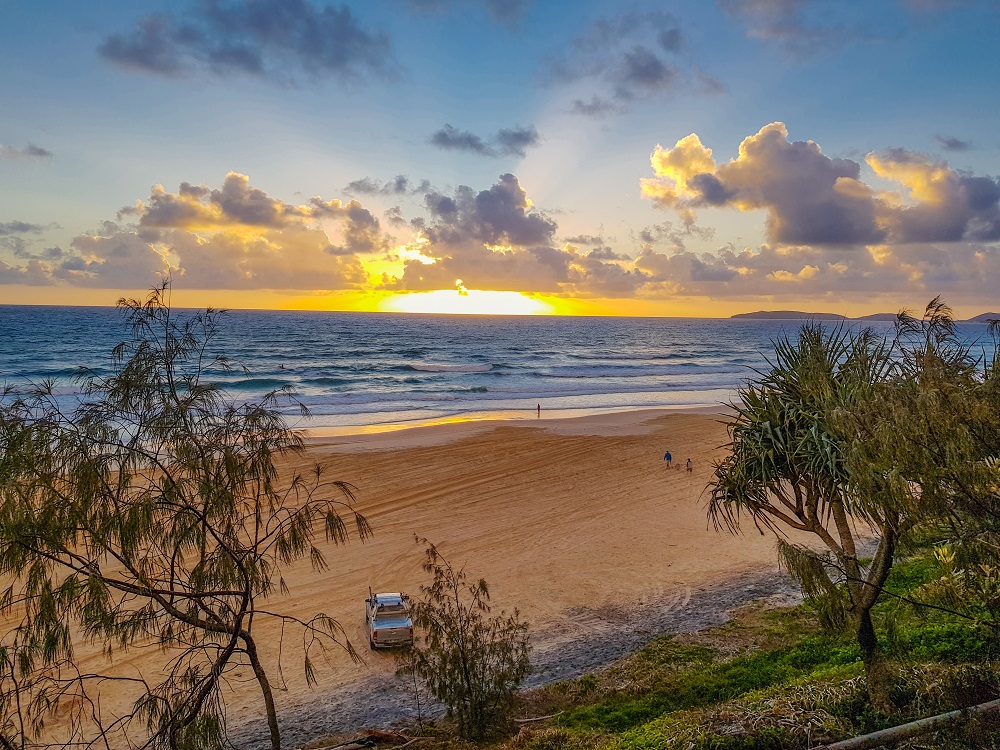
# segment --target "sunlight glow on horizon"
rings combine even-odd
[[[506,291],[462,290],[441,290],[396,294],[379,302],[379,309],[383,312],[425,313],[480,315],[552,315],[557,313],[552,304],[519,292]]]

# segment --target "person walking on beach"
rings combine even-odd
[[[540,417],[540,402],[537,406],[537,412],[539,419]]]
[[[690,474],[693,470],[692,460],[689,457],[686,462],[686,471]]]
[[[672,458],[671,454],[668,450],[664,455],[664,460],[669,469],[671,466]]]

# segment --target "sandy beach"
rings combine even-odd
[[[285,689],[276,696],[285,732],[298,741],[376,717],[391,718],[391,714],[364,714],[373,698],[362,686],[391,682],[395,667],[392,655],[368,651],[362,607],[368,588],[417,594],[425,575],[421,569],[423,550],[414,535],[432,540],[452,563],[489,582],[496,606],[518,609],[531,626],[536,663],[564,663],[575,646],[594,636],[605,642],[621,632],[640,633],[647,639],[665,628],[691,629],[704,619],[663,620],[664,611],[683,614],[688,607],[716,618],[741,601],[772,592],[742,584],[777,577],[774,540],[753,530],[737,540],[707,527],[705,486],[727,438],[722,416],[715,409],[700,413],[637,411],[569,419],[536,418],[501,422],[465,422],[370,435],[309,437],[299,468],[325,463],[331,477],[357,487],[357,507],[374,529],[373,539],[324,549],[331,569],[318,574],[304,563],[284,572],[290,595],[270,601],[266,607],[304,617],[323,611],[339,621],[364,659],[358,664],[336,649],[318,668],[319,687],[309,690],[302,675],[299,633],[286,632],[283,646]],[[238,670],[227,701],[233,728],[245,723],[254,735],[261,715],[259,696],[247,670]],[[119,669],[147,672],[165,659],[161,653],[144,648],[115,658]],[[260,619],[255,625],[274,675],[280,631]],[[322,717],[315,709],[339,700],[337,711]],[[673,454],[673,468],[662,460],[667,449]],[[644,609],[660,613],[644,623]],[[578,665],[593,666],[593,654]],[[689,457],[694,470],[683,469]]]
[[[292,598],[280,604],[302,614],[322,610],[337,618],[364,653],[365,663],[354,664],[338,655],[322,672],[320,687],[307,697],[291,658],[285,668],[290,690],[278,699],[287,709],[300,700],[322,705],[324,694],[340,695],[348,684],[376,677],[391,677],[395,667],[391,655],[367,651],[361,606],[368,588],[416,593],[425,575],[420,568],[423,548],[414,542],[415,534],[435,542],[450,561],[489,581],[496,605],[519,609],[532,628],[536,662],[602,629],[608,622],[632,623],[648,604],[682,611],[697,592],[777,571],[773,538],[753,531],[737,540],[707,527],[704,490],[727,437],[718,409],[695,413],[636,411],[569,419],[536,419],[501,422],[466,422],[371,435],[309,438],[306,459],[327,463],[333,476],[358,487],[358,508],[372,524],[375,537],[365,544],[355,543],[328,552],[332,570],[320,576],[304,569],[288,577]],[[720,596],[715,609],[732,607],[730,599]],[[668,469],[662,457],[670,450],[674,466]],[[710,595],[700,606],[713,609]],[[690,456],[694,471],[683,469]]]

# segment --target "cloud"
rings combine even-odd
[[[689,209],[701,207],[734,207],[742,211],[762,209],[767,212],[766,231],[771,242],[790,244],[868,244],[883,241],[886,232],[876,219],[876,206],[871,189],[860,180],[860,165],[854,161],[827,157],[815,142],[789,142],[784,123],[772,123],[741,142],[738,157],[725,164],[716,165],[710,149],[704,147],[696,133],[679,140],[674,148],[657,147],[650,159],[657,178],[642,181],[643,193],[660,205]]]
[[[429,142],[433,145],[444,150],[463,151],[489,157],[512,156],[525,157],[527,148],[538,145],[540,137],[534,126],[517,126],[507,129],[500,129],[495,135],[485,138],[468,131],[462,131],[446,123],[441,129],[431,135]]]
[[[384,195],[399,196],[423,194],[433,190],[428,180],[422,180],[415,185],[407,176],[400,174],[390,180],[383,182],[377,179],[367,177],[350,182],[344,189],[344,193],[362,195]]]
[[[602,246],[606,243],[602,237],[595,235],[578,235],[566,238],[566,242],[573,244],[580,245]]]
[[[567,52],[550,60],[547,65],[547,76],[553,82],[566,85],[589,81],[598,90],[588,98],[575,98],[570,106],[570,112],[592,117],[601,117],[625,111],[636,100],[658,97],[683,89],[713,93],[722,89],[723,85],[681,58],[687,47],[685,35],[674,17],[667,13],[656,11],[642,13],[630,11],[594,22],[572,41]]]
[[[956,137],[937,134],[932,137],[944,150],[956,152],[959,151],[966,151],[972,148],[972,142],[960,139]]]
[[[49,159],[53,157],[53,153],[45,149],[29,143],[25,147],[19,148],[0,143],[0,159],[15,160],[34,160]]]
[[[404,0],[404,4],[412,10],[420,12],[442,12],[456,8],[460,5],[480,5],[484,7],[495,22],[510,28],[516,27],[522,19],[528,7],[532,4],[532,0]]]
[[[516,126],[509,129],[500,129],[494,137],[493,140],[501,155],[509,155],[522,157],[526,156],[526,148],[538,145],[540,138],[538,131],[532,126],[522,127]]]
[[[419,236],[404,258],[402,275],[384,279],[383,288],[401,291],[418,291],[452,288],[458,278],[470,289],[543,292],[580,295],[627,295],[646,282],[646,274],[633,268],[627,258],[604,244],[600,237],[578,236],[579,243],[559,246],[555,239],[558,227],[554,220],[535,207],[514,174],[503,174],[491,188],[479,191],[463,185],[450,194],[434,192],[424,197],[428,220],[420,224]],[[581,252],[579,244],[597,245],[593,250]]]
[[[11,248],[15,257],[28,260],[23,266],[6,264],[0,270],[1,283],[55,283],[102,288],[122,288],[170,275],[192,289],[246,289],[325,290],[357,288],[368,283],[359,255],[385,253],[391,245],[377,218],[359,202],[316,197],[301,205],[286,203],[251,185],[248,176],[230,172],[219,189],[182,182],[176,193],[154,185],[149,198],[121,211],[119,220],[104,222],[97,230],[74,237],[67,250],[53,247],[34,254],[25,246]],[[3,227],[23,228],[23,222],[11,222]]]
[[[4,236],[34,233],[39,233],[45,228],[44,226],[16,220],[8,222],[0,222],[0,236]]]
[[[594,96],[588,101],[584,101],[580,99],[575,99],[570,106],[570,113],[596,118],[601,118],[613,114],[619,114],[625,112],[625,108],[615,104],[609,100]]]
[[[657,177],[642,182],[643,192],[659,206],[679,211],[687,226],[696,209],[710,207],[743,211],[765,211],[766,244],[757,249],[724,247],[713,253],[692,253],[684,247],[684,237],[667,224],[640,231],[641,250],[634,265],[651,276],[646,292],[720,296],[745,295],[830,295],[861,300],[883,293],[936,294],[952,289],[987,299],[989,283],[978,275],[1000,271],[1000,179],[959,172],[933,156],[896,147],[867,155],[864,163],[884,182],[895,183],[897,190],[876,189],[863,181],[861,163],[829,157],[812,141],[790,142],[783,123],[771,123],[741,143],[737,157],[720,164],[695,133],[679,140],[672,149],[658,146],[650,160]],[[665,242],[669,252],[659,251]]]
[[[387,240],[382,233],[378,219],[355,199],[345,203],[337,198],[325,202],[320,198],[312,198],[307,205],[292,205],[271,197],[259,189],[251,187],[247,175],[231,172],[226,175],[222,188],[215,189],[182,183],[177,193],[170,193],[160,185],[154,185],[148,201],[138,205],[139,226],[143,228],[184,229],[191,231],[216,231],[231,228],[263,228],[279,230],[302,225],[312,220],[336,219],[342,227],[344,244],[332,246],[330,252],[347,253],[367,253],[379,251],[385,247]]]
[[[700,227],[689,221],[685,221],[681,228],[675,227],[671,222],[667,221],[645,227],[635,234],[634,239],[639,243],[641,251],[646,252],[651,251],[658,247],[667,246],[674,252],[681,252],[686,249],[687,241],[693,237],[703,240],[710,240],[714,235],[714,230]]]
[[[372,77],[394,77],[398,70],[387,34],[363,29],[347,5],[314,5],[304,0],[200,0],[178,17],[157,13],[140,19],[132,31],[109,35],[98,48],[98,55],[106,61],[133,72],[177,78],[207,73],[222,77],[245,75],[283,84],[332,78],[343,81]]]
[[[814,302],[842,306],[845,301],[870,302],[883,295],[909,298],[936,295],[949,290],[961,292],[963,298],[989,304],[995,295],[993,279],[1000,270],[1000,250],[995,246],[973,243],[942,245],[930,243],[914,243],[889,247],[885,245],[844,247],[779,246],[770,244],[740,250],[729,244],[712,253],[679,252],[663,253],[645,248],[635,260],[635,268],[647,274],[648,280],[638,291],[641,296],[656,297],[682,296],[744,298],[808,298]]]
[[[828,7],[822,7],[814,0],[716,0],[717,4],[725,14],[745,25],[747,36],[775,44],[786,52],[798,57],[811,57],[840,47],[852,39],[867,36],[861,25],[847,25],[829,20]]]
[[[429,140],[432,145],[445,150],[452,150],[465,151],[490,156],[495,154],[481,137],[470,132],[458,130],[450,124],[446,124],[432,135]]]
[[[1000,181],[994,178],[961,174],[950,168],[946,162],[921,153],[895,148],[867,155],[866,161],[878,176],[903,185],[903,194],[883,193],[882,198],[887,207],[883,212],[883,221],[889,226],[893,239],[898,242],[955,242],[965,239],[976,241],[1000,241]]]

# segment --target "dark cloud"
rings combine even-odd
[[[25,147],[19,148],[0,143],[0,159],[19,160],[33,160],[48,159],[53,157],[53,153],[45,149],[29,143]]]
[[[415,185],[407,176],[400,174],[391,179],[384,182],[374,178],[367,177],[353,181],[344,188],[344,193],[362,195],[386,195],[399,196],[423,194],[433,190],[428,180],[422,180]]]
[[[970,0],[904,0],[904,4],[914,12],[925,13],[930,13],[947,10],[969,4]]]
[[[672,222],[667,221],[645,227],[635,234],[633,238],[639,245],[641,252],[649,252],[659,247],[668,246],[672,252],[680,252],[685,250],[687,241],[693,236],[703,240],[711,239],[715,230],[700,228],[692,222],[686,222],[681,228],[675,227]]]
[[[666,94],[682,88],[713,92],[722,85],[678,56],[686,49],[686,38],[675,18],[668,13],[653,11],[643,13],[631,11],[617,16],[596,21],[571,43],[567,53],[548,61],[547,76],[556,83],[568,84],[586,80],[592,81],[599,90],[588,99],[576,98],[570,105],[570,112],[591,117],[601,117],[626,110],[632,101]]]
[[[610,246],[600,246],[590,251],[585,255],[588,259],[611,260],[627,260],[629,256],[615,252]]]
[[[525,157],[527,148],[538,145],[540,138],[538,131],[532,126],[522,127],[516,126],[510,129],[500,129],[493,139],[501,154]]]
[[[679,70],[674,66],[667,64],[653,52],[641,46],[637,46],[625,53],[616,94],[623,99],[635,98],[637,91],[652,92],[666,90],[674,86]]]
[[[690,186],[700,194],[702,203],[712,206],[722,206],[731,200],[735,195],[733,189],[729,188],[719,179],[715,175],[707,174],[699,174],[690,179]]]
[[[786,52],[799,57],[811,57],[840,47],[850,40],[867,36],[860,24],[848,25],[830,21],[828,16],[815,0],[716,0],[717,4],[725,14],[745,25],[748,38],[757,38],[776,45]]]
[[[618,114],[624,112],[624,108],[609,101],[595,96],[588,101],[584,101],[579,99],[574,100],[570,107],[570,111],[574,114],[578,114],[589,117],[598,118],[604,117],[613,114]]]
[[[566,238],[566,242],[578,245],[603,246],[605,243],[602,237],[594,235],[578,235]]]
[[[32,251],[25,246],[20,248],[16,248],[12,251],[15,257],[23,259],[31,259],[47,261],[57,261],[67,256],[65,251],[57,246],[45,248],[40,251]]]
[[[0,236],[14,235],[34,233],[39,233],[45,228],[44,226],[16,220],[8,222],[0,222]]]
[[[677,53],[681,51],[686,43],[685,37],[679,28],[674,27],[661,30],[656,37],[660,47],[666,52]]]
[[[676,252],[667,254],[646,248],[635,261],[635,268],[647,274],[648,280],[641,289],[643,296],[664,297],[679,295],[712,297],[765,296],[771,299],[789,298],[810,299],[818,303],[826,300],[842,305],[845,300],[871,303],[880,296],[932,296],[948,289],[961,290],[964,299],[978,299],[986,303],[995,297],[993,278],[1000,272],[1000,250],[994,245],[965,243],[942,246],[929,243],[895,245],[889,253],[885,248],[778,246],[767,244],[755,249],[725,246],[712,253]]]
[[[462,5],[480,5],[484,7],[495,22],[512,28],[517,26],[522,19],[528,7],[532,4],[532,0],[404,0],[404,4],[413,10],[420,12],[443,12]]]
[[[383,215],[390,225],[398,228],[408,226],[408,222],[403,215],[400,206],[395,206],[386,210]]]
[[[468,131],[462,131],[449,124],[446,124],[432,135],[428,141],[433,145],[445,150],[463,151],[489,157],[510,156],[525,157],[527,148],[538,145],[540,138],[538,131],[532,126],[517,126],[507,129],[500,129],[495,135],[485,138]]]
[[[27,257],[27,249],[31,244],[21,236],[0,236],[0,250],[5,250],[9,252],[15,257]]]
[[[972,148],[971,141],[962,140],[956,137],[937,134],[932,137],[945,151],[966,151]]]
[[[430,143],[440,149],[465,151],[490,156],[496,155],[481,137],[470,132],[458,130],[449,124],[445,124],[442,128],[430,136]]]
[[[1000,240],[1000,179],[962,174],[949,168],[946,163],[926,154],[895,148],[867,156],[867,162],[879,176],[902,184],[916,202],[911,205],[890,204],[883,209],[884,222],[889,225],[894,240],[901,243],[956,242],[961,240],[986,241]]]
[[[55,283],[51,270],[51,266],[39,260],[29,260],[25,265],[9,265],[0,258],[0,285],[50,286]]]
[[[131,32],[110,35],[98,48],[99,56],[109,62],[137,72],[172,77],[181,77],[207,71],[219,76],[246,75],[285,84],[303,80],[316,81],[328,78],[347,80],[368,76],[391,77],[398,73],[389,38],[383,33],[364,30],[347,5],[314,5],[302,0],[200,0],[179,17],[157,14],[140,19]]]

